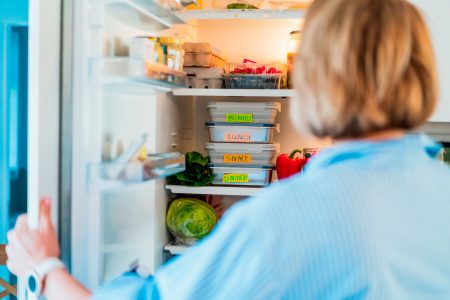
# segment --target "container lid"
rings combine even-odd
[[[205,122],[205,126],[208,127],[224,126],[233,127],[254,127],[273,128],[278,128],[278,124],[270,123],[237,123],[217,122]]]
[[[205,143],[205,149],[210,150],[223,152],[226,151],[239,151],[245,153],[260,153],[264,151],[274,151],[279,152],[280,145],[278,143],[274,144],[249,144],[229,143]]]
[[[276,166],[272,165],[245,165],[235,166],[231,166],[228,164],[208,164],[207,166],[210,168],[214,169],[215,168],[223,168],[236,170],[237,173],[240,170],[250,169],[255,170],[255,169],[274,170]]]
[[[285,74],[281,73],[258,74],[250,73],[251,74],[243,73],[232,73],[228,74],[224,74],[221,76],[226,77],[269,77],[267,78],[274,77],[281,77]]]
[[[256,111],[263,111],[269,109],[275,109],[281,112],[281,103],[277,102],[209,102],[206,108],[215,108],[221,111],[237,111],[241,110]]]

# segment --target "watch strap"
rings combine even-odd
[[[47,274],[56,269],[63,268],[65,268],[64,264],[58,259],[56,258],[50,258],[37,265],[34,270],[41,278],[44,278]]]

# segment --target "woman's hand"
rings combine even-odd
[[[6,247],[6,252],[8,256],[7,266],[10,271],[17,276],[24,278],[24,276],[42,262],[49,258],[55,258],[59,257],[60,251],[56,232],[51,220],[51,202],[49,198],[43,198],[40,202],[40,206],[39,225],[37,230],[31,230],[28,226],[27,215],[21,215],[17,220],[15,228],[7,233],[8,243]]]

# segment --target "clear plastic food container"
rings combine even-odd
[[[259,75],[276,74],[284,74],[286,71],[286,65],[281,63],[260,64],[244,58],[244,62],[240,63],[227,63],[227,69],[230,74],[235,75],[255,74]]]
[[[268,103],[262,102],[210,102],[207,106],[210,112],[211,118],[213,122],[220,122],[259,123],[274,123],[277,113],[281,111],[281,103],[273,102]]]
[[[215,122],[208,122],[204,125],[209,129],[210,142],[244,143],[272,143],[275,130],[279,131],[279,124],[247,123],[237,123]]]
[[[209,166],[213,171],[214,177],[213,184],[216,185],[248,186],[265,186],[270,183],[272,178],[273,166],[255,166],[235,167],[231,167],[227,165],[219,164],[210,164]]]
[[[219,9],[259,9],[260,6],[263,1],[264,0],[214,0],[214,8]]]
[[[283,80],[284,75],[282,74],[250,75],[244,74],[237,75],[235,74],[224,74],[225,82],[225,87],[228,89],[280,89],[284,87]]]
[[[291,0],[287,1],[283,0],[270,0],[269,3],[271,9],[306,9],[312,4],[313,0]]]
[[[207,143],[205,147],[213,164],[238,165],[272,165],[275,157],[279,150],[279,144],[250,144],[224,143]]]

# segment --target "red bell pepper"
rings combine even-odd
[[[294,156],[298,153],[302,154],[304,150],[295,149],[290,155],[286,154],[280,154],[277,158],[276,163],[276,167],[278,179],[284,179],[301,172],[306,162],[306,160],[303,156],[299,157]]]

